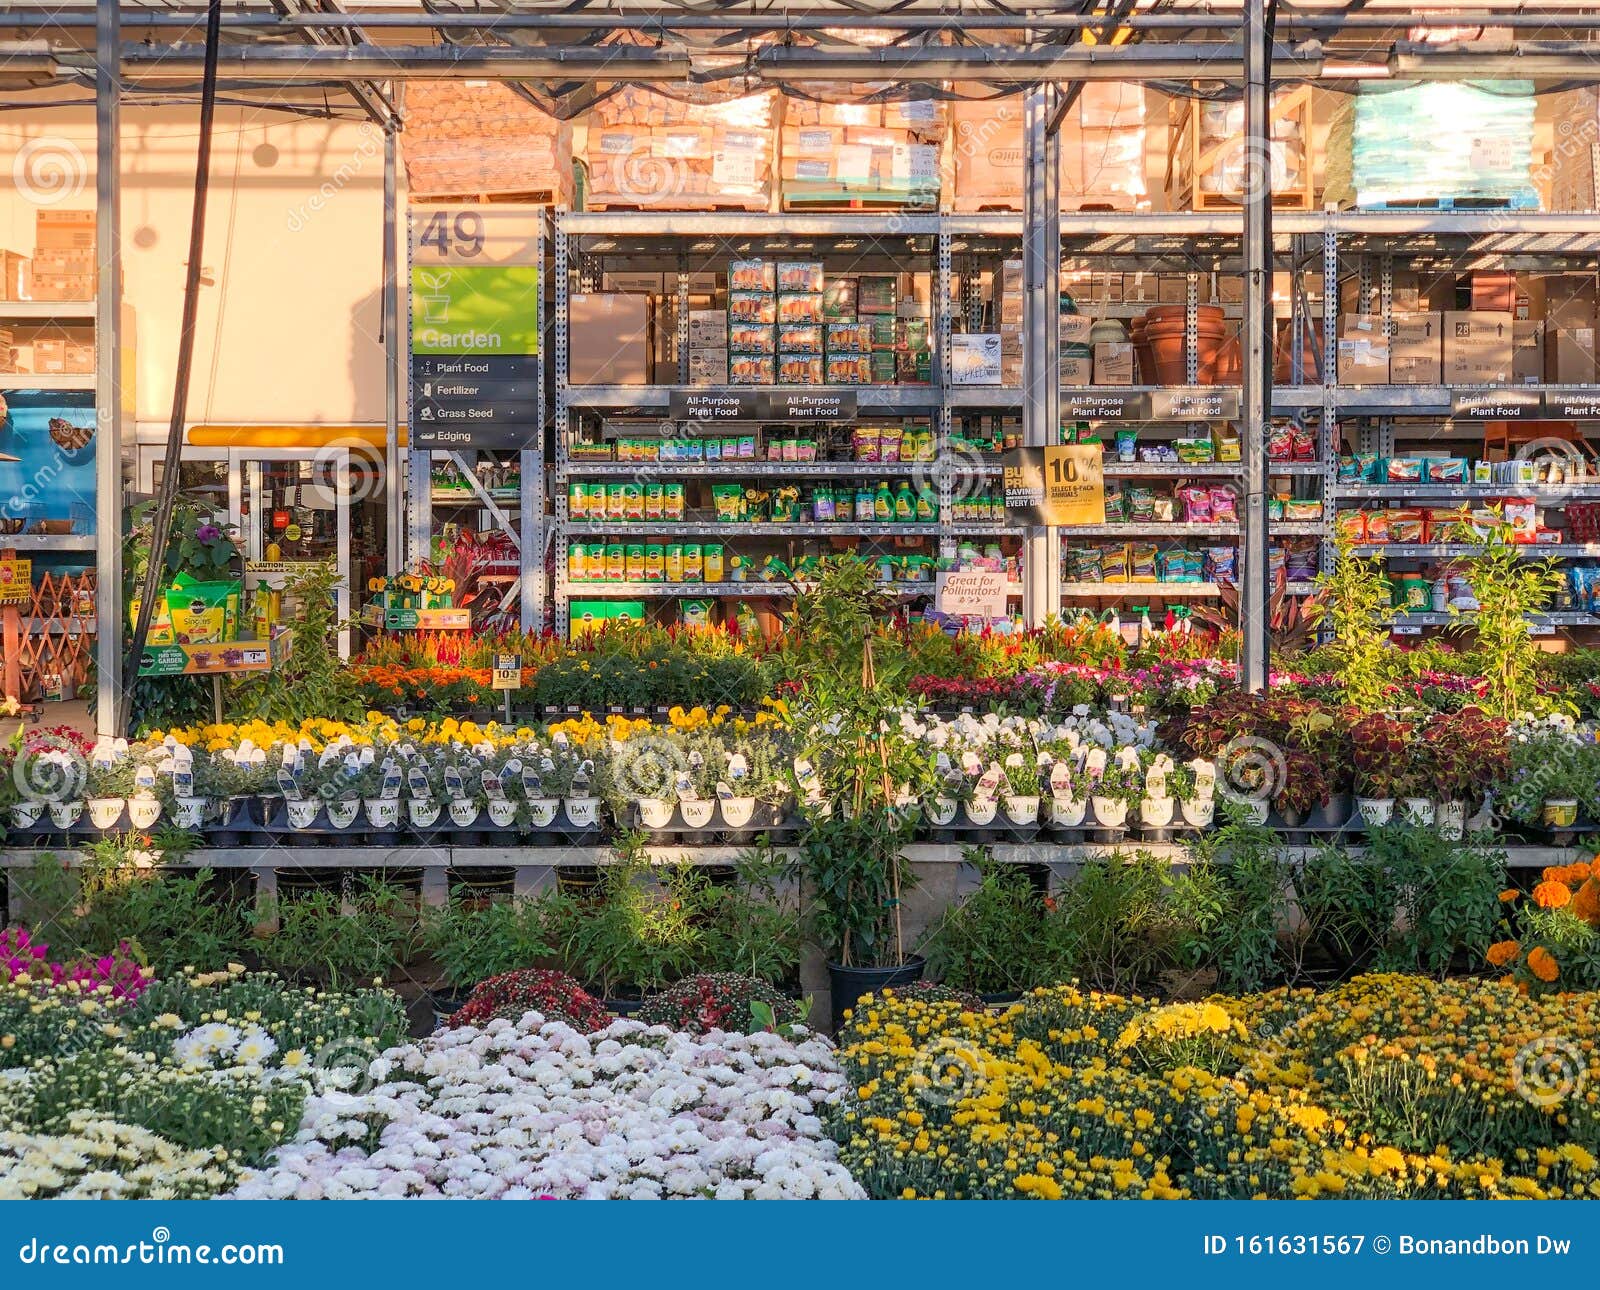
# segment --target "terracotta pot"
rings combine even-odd
[[[1188,383],[1185,357],[1186,327],[1181,306],[1175,317],[1146,321],[1139,334],[1150,355],[1150,369],[1155,385],[1183,385]],[[1238,372],[1238,340],[1233,339],[1231,364],[1224,357],[1230,334],[1218,310],[1215,317],[1200,315],[1197,319],[1195,340],[1197,384],[1220,384],[1229,369]]]
[[[1301,380],[1295,382],[1293,368],[1293,320],[1282,320],[1277,324],[1274,382],[1279,385],[1306,384],[1321,384],[1323,337],[1322,325],[1303,317],[1300,321],[1302,348],[1302,365]]]

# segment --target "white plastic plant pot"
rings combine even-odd
[[[439,818],[442,810],[441,802],[432,798],[412,798],[407,803],[409,821],[412,829],[423,830],[432,828]]]
[[[1395,804],[1393,798],[1376,799],[1357,796],[1356,802],[1358,814],[1367,828],[1377,828],[1388,824],[1392,818]]]
[[[596,826],[600,799],[589,796],[564,798],[564,811],[570,825],[577,828],[588,828]]]
[[[926,822],[935,827],[944,827],[950,825],[955,818],[960,804],[953,798],[938,796],[923,802],[923,811]]]
[[[361,809],[361,800],[354,798],[329,800],[326,805],[328,821],[333,827],[341,829],[350,827]]]
[[[1466,817],[1466,803],[1460,800],[1447,800],[1438,802],[1435,817],[1436,827],[1440,837],[1446,840],[1454,841],[1462,839],[1465,833]]]
[[[160,818],[162,808],[160,800],[152,794],[137,794],[127,799],[126,806],[130,822],[135,829],[148,830],[154,827]]]
[[[1007,794],[1004,799],[1004,811],[1010,823],[1017,826],[1033,825],[1037,822],[1040,800],[1037,795],[1029,795]]]
[[[509,828],[515,824],[517,811],[515,803],[506,798],[494,798],[489,800],[487,807],[489,816],[494,825],[501,828]]]
[[[718,804],[723,826],[732,829],[743,829],[749,825],[754,815],[756,804],[756,798],[747,796],[738,796],[721,799]]]
[[[55,828],[62,831],[69,830],[77,824],[85,809],[85,804],[82,800],[63,802],[52,802],[49,807],[50,817]]]
[[[670,823],[675,809],[673,801],[657,798],[641,798],[636,802],[641,826],[651,829],[665,829]]]
[[[121,819],[125,803],[123,798],[117,797],[87,799],[86,804],[91,824],[98,830],[105,831],[115,828]]]
[[[314,823],[322,804],[320,800],[314,797],[308,798],[286,800],[285,807],[288,824],[291,829],[303,831],[310,828]]]
[[[450,800],[449,807],[449,813],[452,823],[458,827],[464,829],[472,827],[477,821],[480,813],[480,808],[477,802],[464,798]]]
[[[1096,825],[1108,829],[1119,829],[1125,826],[1129,806],[1125,800],[1094,795],[1091,799]]]
[[[1053,827],[1064,829],[1075,829],[1082,826],[1087,814],[1089,804],[1086,798],[1077,800],[1066,797],[1051,797],[1050,802],[1050,822]]]
[[[1401,800],[1401,807],[1404,819],[1409,824],[1420,827],[1432,826],[1436,817],[1435,803],[1430,798],[1408,797]]]
[[[201,797],[176,796],[167,809],[172,825],[176,828],[188,830],[197,829],[202,826],[204,815],[205,799]]]
[[[1182,818],[1188,826],[1199,829],[1211,827],[1215,816],[1215,799],[1209,796],[1181,800],[1180,807]]]
[[[528,799],[530,823],[535,827],[546,828],[552,824],[559,806],[559,799],[552,797],[537,797]]]
[[[45,809],[45,803],[34,801],[24,801],[12,805],[10,809],[10,817],[13,827],[20,829],[28,829],[36,825]]]
[[[363,799],[362,806],[369,827],[375,830],[386,831],[396,829],[399,823],[400,804],[397,798],[378,797]]]
[[[1251,825],[1263,825],[1269,820],[1271,809],[1271,801],[1266,799],[1245,798],[1241,803],[1245,820]]]
[[[976,797],[965,803],[963,810],[968,824],[977,827],[986,827],[992,823],[997,812],[998,805],[995,799],[987,797]]]
[[[703,829],[710,825],[715,809],[715,802],[710,799],[682,799],[678,804],[685,826],[692,829]]]
[[[1176,809],[1176,802],[1171,796],[1164,796],[1157,798],[1146,797],[1141,799],[1140,808],[1141,823],[1148,828],[1165,828],[1171,825]]]

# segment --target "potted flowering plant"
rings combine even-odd
[[[728,763],[727,750],[715,732],[699,731],[688,737],[684,744],[685,769],[679,780],[679,812],[685,827],[694,830],[702,830],[709,827],[714,817],[721,788],[725,786]]]
[[[1425,722],[1420,738],[1434,751],[1435,781],[1440,795],[1436,807],[1436,823],[1441,836],[1454,841],[1464,836],[1468,817],[1477,811],[1492,786],[1505,780],[1510,769],[1509,734],[1507,723],[1472,706],[1452,713],[1436,713]]]
[[[1172,792],[1171,778],[1176,768],[1171,757],[1164,752],[1151,757],[1145,770],[1145,781],[1139,804],[1141,825],[1147,830],[1166,830],[1171,824],[1177,808]]]
[[[1073,830],[1081,827],[1088,810],[1088,801],[1081,767],[1085,752],[1070,735],[1044,745],[1041,752],[1049,760],[1044,772],[1050,793],[1050,825],[1056,829]]]
[[[1405,761],[1411,733],[1406,724],[1390,716],[1376,713],[1364,717],[1350,729],[1358,812],[1369,829],[1381,826],[1391,821],[1398,788],[1406,779]]]
[[[1038,755],[1029,742],[1026,746],[1018,746],[1019,741],[1003,754],[1001,765],[1004,782],[1004,807],[1007,818],[1015,826],[1028,826],[1037,822],[1042,787]]]
[[[1320,764],[1310,755],[1298,749],[1288,749],[1284,755],[1284,776],[1272,799],[1273,807],[1288,828],[1297,829],[1305,825],[1315,810],[1326,806],[1329,800],[1329,789]]]
[[[562,798],[570,792],[577,769],[576,759],[570,755],[570,746],[542,743],[528,747],[524,752],[519,776],[528,811],[528,819],[533,828],[548,829],[554,822]]]
[[[212,756],[203,750],[198,753],[181,745],[171,747],[172,769],[164,781],[170,793],[163,806],[173,827],[185,830],[198,830],[204,822],[206,800],[202,786],[201,766],[209,762]]]
[[[134,791],[135,772],[132,760],[125,754],[112,754],[103,759],[98,756],[90,762],[86,775],[84,794],[90,821],[93,828],[101,832],[114,831],[122,825],[127,801]]]
[[[1143,798],[1145,784],[1144,770],[1136,748],[1125,747],[1118,750],[1115,756],[1107,758],[1098,774],[1094,771],[1093,760],[1102,750],[1091,751],[1091,778],[1090,799],[1095,821],[1100,829],[1114,833],[1124,828],[1129,810]]]
[[[1211,826],[1215,812],[1215,772],[1210,763],[1197,759],[1192,761],[1176,764],[1167,776],[1168,791],[1178,801],[1180,813],[1185,825],[1196,830]],[[1202,766],[1207,774],[1200,774]]]

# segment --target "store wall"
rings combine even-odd
[[[365,123],[309,120],[224,105],[217,112],[194,370],[188,413],[189,422],[285,424],[381,422],[385,411],[381,326],[382,134]],[[182,302],[197,142],[196,106],[123,110],[123,244],[125,293],[137,319],[137,418],[164,423],[169,417]],[[42,200],[66,208],[93,208],[95,143],[92,110],[86,106],[0,112],[0,249],[31,253],[35,213]]]

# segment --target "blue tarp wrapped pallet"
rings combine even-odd
[[[1510,80],[1467,83],[1433,83],[1390,89],[1364,86],[1355,101],[1351,154],[1355,206],[1367,210],[1392,206],[1496,206],[1517,209],[1538,209],[1540,202],[1531,177],[1535,101],[1531,81]]]

